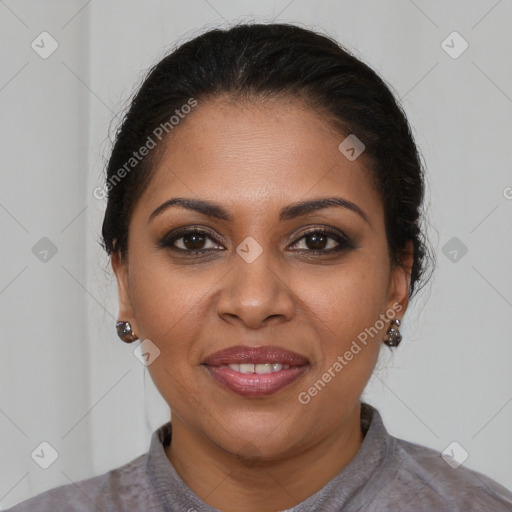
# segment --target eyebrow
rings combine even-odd
[[[326,197],[293,203],[285,207],[280,211],[279,220],[284,221],[289,220],[312,213],[319,210],[332,207],[341,207],[354,212],[364,219],[370,226],[371,224],[368,217],[362,209],[354,203],[341,197]],[[171,207],[176,206],[195,211],[203,215],[214,218],[227,221],[233,221],[235,217],[218,204],[210,201],[177,197],[167,200],[153,211],[148,219],[148,223],[166,210]]]

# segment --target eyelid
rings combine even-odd
[[[340,238],[341,238],[347,242],[351,242],[351,238],[347,235],[341,230],[327,225],[317,225],[305,229],[292,237],[297,241],[309,234],[315,233],[319,232],[327,234],[331,234]]]
[[[194,225],[190,226],[185,226],[172,231],[163,236],[158,243],[158,247],[163,247],[170,246],[172,241],[174,242],[184,236],[191,233],[197,233],[207,235],[210,239],[216,243],[221,243],[226,246],[226,244],[222,236],[219,235],[209,228],[205,226],[199,225]]]

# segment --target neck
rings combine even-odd
[[[363,441],[363,436],[360,425],[360,405],[359,402],[346,420],[312,446],[297,448],[292,456],[288,456],[277,459],[258,461],[240,458],[223,450],[205,437],[191,430],[177,417],[172,417],[172,442],[166,449],[166,455],[183,481],[205,502],[211,506],[227,512],[272,512],[287,509],[297,505],[318,491],[337,475],[356,455]]]

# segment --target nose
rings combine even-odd
[[[225,321],[232,323],[242,323],[246,327],[252,329],[258,329],[270,324],[277,325],[282,322],[289,321],[295,315],[295,306],[293,298],[293,293],[285,281],[283,273],[278,271],[276,265],[272,265],[270,251],[263,251],[257,259],[251,262],[246,261],[236,253],[233,256],[233,264],[232,268],[223,281],[223,286],[220,292],[217,304],[217,314]]]

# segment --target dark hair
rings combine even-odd
[[[239,101],[272,98],[296,97],[323,115],[344,135],[355,134],[365,145],[364,156],[374,183],[383,201],[389,253],[392,264],[400,264],[398,255],[408,241],[413,241],[414,255],[409,293],[412,298],[423,278],[429,253],[426,237],[421,228],[421,211],[425,188],[423,167],[405,114],[384,82],[375,72],[332,39],[310,30],[287,24],[241,24],[226,30],[211,30],[183,44],[166,56],[151,69],[134,97],[117,133],[107,170],[108,200],[102,228],[103,246],[109,255],[118,250],[123,257],[127,255],[128,229],[131,212],[148,183],[164,143],[140,160],[133,161],[133,153],[163,132],[170,133],[174,126],[171,118],[187,111],[184,106],[223,96]]]

